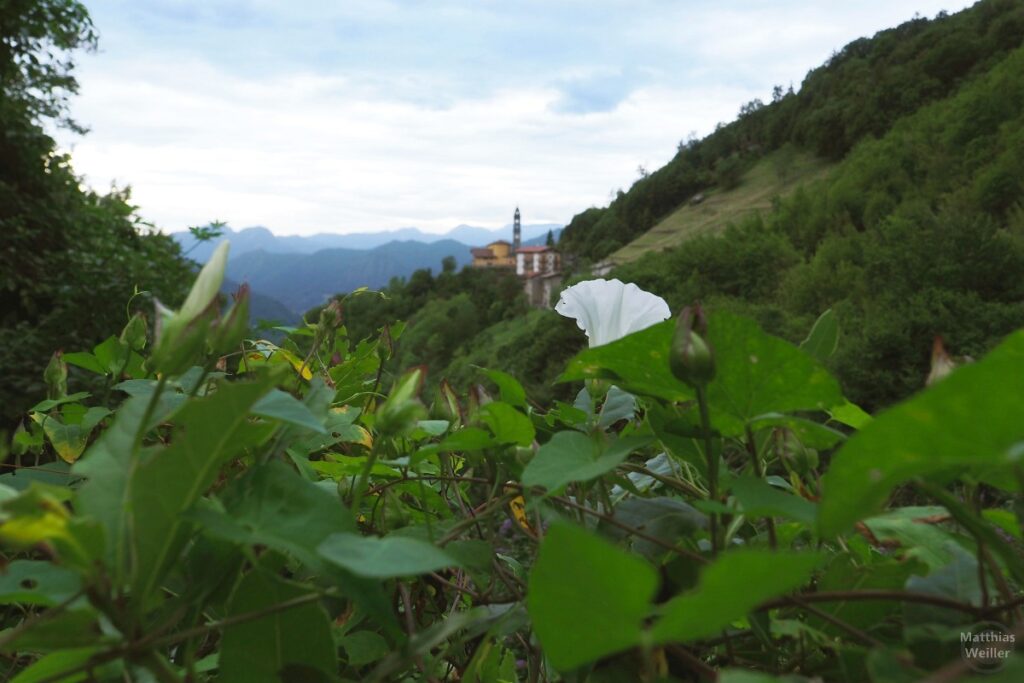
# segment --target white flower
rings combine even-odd
[[[625,284],[618,280],[595,279],[578,283],[563,291],[554,309],[561,315],[576,319],[578,327],[586,333],[591,348],[612,342],[669,318],[672,314],[664,299],[641,289],[632,283]]]

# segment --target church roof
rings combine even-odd
[[[527,246],[525,247],[520,247],[517,251],[517,253],[541,253],[549,251],[552,251],[552,247],[544,246]]]
[[[494,256],[492,251],[488,248],[471,248],[471,255],[476,258],[491,258]]]

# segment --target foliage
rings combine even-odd
[[[953,95],[898,121],[884,137],[859,143],[828,177],[777,201],[773,210],[730,227],[718,236],[694,237],[677,249],[649,254],[615,273],[665,297],[674,307],[697,297],[753,316],[773,331],[796,342],[815,316],[831,306],[846,323],[844,344],[828,363],[854,401],[876,409],[909,395],[927,374],[927,352],[936,334],[961,355],[980,356],[1016,327],[1023,316],[1020,274],[1024,269],[1018,190],[1024,171],[1020,150],[1024,135],[1024,89],[1018,75],[1024,67],[1024,49],[1018,49]]]
[[[675,157],[663,167],[638,179],[628,192],[620,192],[607,208],[590,208],[574,217],[561,236],[560,247],[585,259],[596,262],[633,240],[692,197],[716,185],[727,189],[738,184],[742,170],[767,153],[793,144],[830,159],[841,159],[861,141],[884,135],[899,119],[952,94],[976,76],[985,72],[1020,45],[1024,27],[1024,7],[1012,0],[984,0],[973,7],[953,15],[942,13],[933,20],[916,18],[897,27],[851,42],[821,66],[809,72],[798,92],[777,87],[773,102],[763,105],[758,99],[742,107],[735,122],[720,125],[710,136],[681,143]],[[988,179],[984,191],[995,206],[1008,200],[1016,186],[1009,174],[997,174]],[[983,116],[971,119],[979,130],[993,131],[993,121]]]
[[[247,337],[245,293],[227,313],[214,306],[226,258],[223,247],[199,275],[181,310],[159,310],[151,347],[138,323],[106,347],[67,356],[96,373],[121,356],[128,379],[113,388],[120,401],[102,405],[52,368],[46,375],[53,395],[35,407],[28,428],[16,436],[15,472],[0,476],[0,537],[8,567],[0,577],[0,602],[7,603],[0,639],[14,681],[147,678],[163,681],[396,680],[690,680],[722,667],[722,680],[903,681],[960,661],[960,632],[984,620],[1012,624],[1024,580],[1016,446],[1024,437],[1018,376],[1024,368],[1024,332],[873,421],[847,402],[822,364],[844,343],[836,313],[821,317],[799,348],[766,333],[754,321],[715,309],[658,324],[580,352],[568,365],[561,381],[585,385],[574,402],[538,409],[511,374],[487,370],[498,399],[475,389],[466,396],[427,380],[422,370],[389,372],[404,326],[390,325],[357,343],[342,324],[343,301],[333,304],[278,345]],[[713,355],[713,371],[690,384],[674,338],[699,331]],[[97,408],[80,452],[61,451],[64,437],[44,427],[51,421],[76,425]]]
[[[45,392],[39,377],[54,349],[90,347],[127,322],[132,312],[124,303],[138,290],[171,303],[179,302],[192,272],[171,239],[149,231],[136,213],[127,190],[114,190],[104,196],[81,188],[68,162],[42,128],[45,118],[74,127],[66,117],[66,97],[76,90],[69,50],[95,45],[95,36],[86,11],[78,2],[59,0],[32,2],[16,0],[4,3],[0,15],[0,136],[0,269],[0,374],[5,378],[0,393],[0,425],[7,426]]]

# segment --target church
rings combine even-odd
[[[544,245],[532,246],[523,246],[521,236],[521,215],[518,206],[514,214],[512,244],[504,240],[499,240],[480,248],[471,248],[472,268],[514,268],[516,274],[522,281],[527,298],[531,306],[542,308],[551,307],[551,300],[561,283],[561,266],[560,255],[553,247]]]

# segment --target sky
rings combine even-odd
[[[100,190],[130,185],[141,215],[167,232],[222,219],[237,228],[260,224],[279,234],[369,232],[412,226],[439,233],[462,223],[496,228],[508,223],[517,204],[526,223],[565,223],[587,207],[606,205],[617,189],[629,189],[641,166],[652,171],[667,162],[688,134],[704,136],[754,98],[769,101],[773,85],[798,88],[806,73],[850,41],[920,15],[957,11],[972,3],[958,0],[787,1],[783,0],[347,0],[332,2],[261,0],[84,0],[101,37],[98,52],[78,55],[79,90],[71,114],[91,130],[85,137],[62,132],[57,138],[88,185]]]

